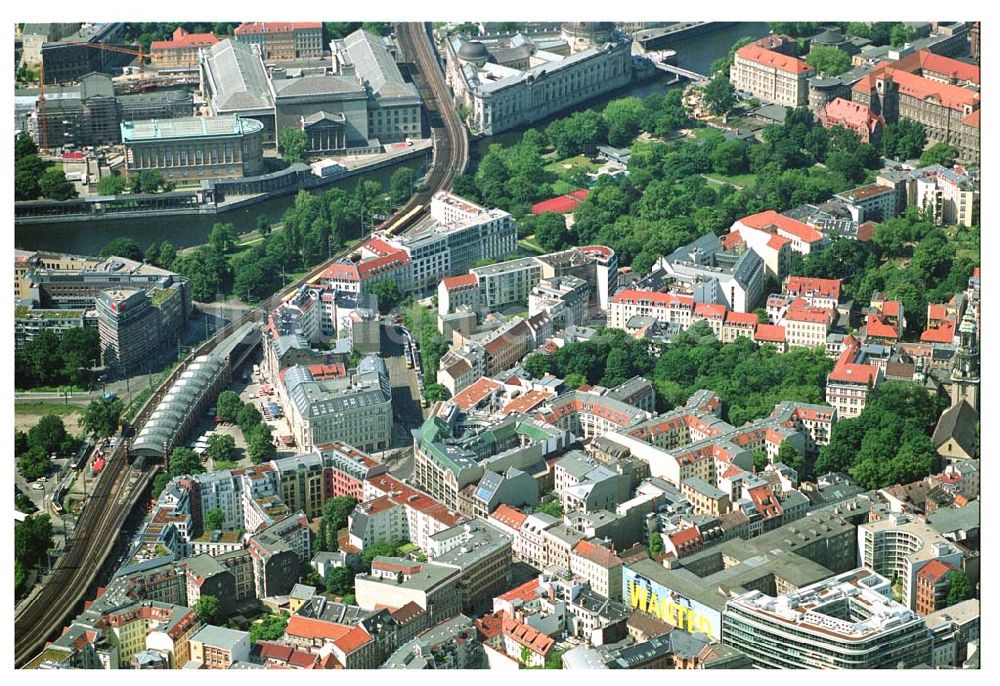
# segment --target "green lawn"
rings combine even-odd
[[[756,179],[756,175],[751,173],[745,174],[728,176],[713,172],[705,175],[708,180],[721,184],[728,184],[743,187],[751,185]]]
[[[577,189],[577,187],[562,179],[559,179],[552,183],[552,191],[554,196],[569,194]]]
[[[519,246],[531,252],[538,254],[546,254],[546,252],[543,248],[533,241],[533,237],[534,236],[517,241]]]
[[[546,165],[544,169],[549,172],[564,180],[577,172],[594,172],[599,166],[590,161],[585,155],[579,155],[574,157],[556,161]]]
[[[67,415],[76,412],[80,412],[80,408],[72,405],[42,402],[32,402],[28,403],[15,403],[15,414],[25,414],[40,415],[53,414],[61,416]]]

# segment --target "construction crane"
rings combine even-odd
[[[79,46],[128,54],[138,56],[140,73],[144,70],[144,59],[146,55],[140,45],[138,50],[129,47],[88,42],[61,42],[60,45]],[[39,95],[38,99],[39,107],[39,111],[41,111],[41,105],[45,100],[45,90],[44,57],[39,68]],[[39,125],[40,149],[48,149],[48,135],[47,126],[43,126],[40,120]]]

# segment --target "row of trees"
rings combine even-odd
[[[42,197],[57,200],[64,200],[78,196],[72,183],[68,181],[60,166],[43,160],[38,155],[37,147],[31,137],[22,133],[15,140],[15,170],[14,181],[16,201],[34,200]]]
[[[98,331],[93,327],[71,328],[58,333],[45,329],[15,351],[15,384],[20,390],[46,386],[74,385],[78,386],[86,384],[91,378],[90,370],[100,362],[100,345]]]
[[[46,562],[47,552],[53,547],[52,528],[49,516],[45,514],[28,516],[24,521],[15,524],[14,550],[15,564],[15,597],[19,598],[25,590],[28,572]]]
[[[844,33],[851,35],[870,39],[874,45],[891,45],[895,47],[899,47],[912,40],[914,36],[913,30],[902,22],[771,22],[770,27],[773,32],[799,38],[809,38],[820,33],[824,27],[840,27]]]
[[[317,533],[316,546],[322,551],[335,551],[339,549],[337,533],[347,525],[349,516],[358,502],[356,498],[345,496],[339,496],[327,500],[324,504],[319,528]]]
[[[144,193],[155,193],[161,190],[167,192],[174,190],[176,186],[175,182],[165,180],[162,173],[156,170],[144,170],[130,176],[130,183],[123,176],[116,174],[111,174],[103,178],[98,182],[97,191],[99,195],[120,195],[128,191],[133,194]]]
[[[411,300],[402,306],[403,316],[407,329],[417,342],[420,348],[423,376],[425,387],[425,397],[432,399],[427,393],[431,386],[436,385],[436,375],[440,358],[449,350],[449,343],[438,331],[435,318],[432,311]]]
[[[227,390],[221,393],[217,400],[217,415],[225,421],[239,424],[247,446],[247,454],[253,464],[257,464],[274,459],[277,455],[277,451],[273,441],[270,427],[264,422],[261,414],[252,403],[243,403],[235,392]],[[222,469],[216,462],[216,469]],[[211,440],[208,447],[211,448]]]

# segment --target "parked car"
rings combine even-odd
[[[34,490],[42,490],[44,489],[44,485],[40,483],[35,483],[30,487]]]

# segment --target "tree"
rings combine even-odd
[[[763,450],[755,450],[753,453],[753,464],[755,472],[760,472],[764,471],[769,463],[767,455]]]
[[[794,470],[801,478],[804,467],[804,456],[787,441],[780,445],[777,457],[777,461],[784,464]]]
[[[556,518],[561,519],[564,513],[562,503],[558,500],[553,500],[539,506],[536,511]]]
[[[87,407],[80,421],[80,425],[84,428],[87,434],[97,439],[108,437],[114,434],[117,430],[124,407],[122,400],[118,398],[108,398],[102,397],[91,401]]]
[[[392,203],[398,206],[403,205],[409,199],[413,192],[416,175],[413,169],[406,167],[400,167],[395,170],[391,176],[389,184]]]
[[[224,253],[228,252],[234,248],[238,238],[238,236],[232,223],[215,223],[210,231],[209,240],[210,245],[218,251]]]
[[[23,566],[19,560],[15,560],[15,570],[14,574],[15,586],[15,599],[19,599],[24,589],[27,579],[25,571]]]
[[[722,115],[730,111],[735,102],[735,89],[728,77],[721,73],[717,73],[705,88],[704,93],[704,102],[709,111],[716,115]]]
[[[949,168],[953,166],[957,158],[958,152],[955,148],[945,143],[937,143],[924,151],[920,158],[920,162],[922,166],[926,166],[935,164],[939,164],[944,167]]]
[[[392,557],[398,557],[400,553],[400,547],[405,544],[405,541],[392,541],[380,540],[364,548],[361,559],[363,568],[366,572],[371,570],[371,564],[375,557],[383,556]]]
[[[131,179],[132,185],[132,193],[155,193],[165,185],[163,177],[159,171],[153,170],[142,170]]]
[[[30,200],[38,198],[41,193],[39,182],[40,178],[49,165],[34,154],[27,154],[15,161],[15,200]]]
[[[46,560],[47,551],[53,547],[52,534],[52,527],[48,514],[27,516],[24,521],[15,525],[14,555],[16,560],[20,562],[25,570],[33,568]]]
[[[609,144],[615,147],[625,147],[631,144],[640,131],[640,123],[644,114],[644,108],[641,100],[632,96],[610,101],[603,111],[603,118],[607,127]]]
[[[349,516],[352,513],[358,502],[356,498],[345,496],[337,496],[326,501],[323,506],[323,519],[332,530],[335,533],[347,525]]]
[[[570,234],[566,227],[566,220],[564,216],[553,212],[544,212],[535,219],[535,241],[548,252],[560,251],[569,244]]]
[[[900,47],[913,40],[913,30],[904,24],[898,23],[893,26],[890,33],[890,42],[893,47]]]
[[[711,154],[712,168],[716,173],[728,176],[743,174],[749,171],[749,147],[746,142],[738,140],[725,141],[717,146]]]
[[[973,586],[967,575],[963,571],[957,570],[953,570],[948,573],[949,587],[946,602],[946,608],[966,600],[973,598],[975,591]]]
[[[245,433],[245,437],[247,444],[247,453],[252,463],[257,464],[271,460],[277,457],[277,450],[273,442],[270,426],[262,423],[258,423]]]
[[[607,138],[607,125],[601,114],[593,110],[589,109],[582,111],[575,112],[569,116],[558,119],[549,124],[545,130],[545,136],[554,147],[561,158],[567,158],[582,154],[592,155],[599,143]]]
[[[236,411],[235,421],[240,426],[241,430],[245,433],[251,430],[262,422],[262,415],[253,404],[247,403],[242,403],[240,408]]]
[[[656,531],[652,531],[649,535],[647,545],[646,547],[648,555],[654,560],[664,553],[665,550],[661,534]]]
[[[63,451],[72,446],[72,437],[67,433],[62,420],[57,415],[49,414],[43,417],[36,425],[29,430],[27,437],[29,445],[33,447],[39,447],[46,453],[55,453]]]
[[[449,396],[449,393],[446,387],[440,384],[435,383],[425,386],[424,391],[424,397],[429,402],[434,402],[447,400]]]
[[[819,75],[831,76],[837,76],[851,69],[851,57],[846,52],[834,47],[814,45],[804,60],[814,67]]]
[[[14,154],[16,162],[27,156],[37,154],[38,149],[34,141],[31,136],[25,133],[20,133],[15,139],[15,146]]]
[[[126,185],[125,179],[119,175],[115,174],[111,174],[100,179],[97,186],[97,191],[99,195],[119,195],[123,193]]]
[[[284,635],[287,625],[289,616],[287,612],[275,613],[267,615],[253,623],[250,628],[250,642],[254,644],[260,641],[272,641],[280,639]]]
[[[53,166],[45,170],[39,179],[39,189],[42,196],[56,200],[65,200],[77,196],[77,191],[72,182],[68,181],[63,171],[59,167]]]
[[[203,458],[207,459],[211,459],[214,463],[220,461],[233,461],[236,456],[236,451],[235,440],[233,436],[228,434],[215,434],[209,437],[207,447],[203,454]]]
[[[216,406],[216,414],[224,421],[234,423],[237,421],[237,414],[244,405],[239,396],[235,391],[227,390],[220,393],[217,399]]]
[[[300,129],[287,127],[282,129],[279,135],[279,146],[283,159],[288,163],[292,164],[304,161],[308,148],[308,137],[306,133]]]
[[[544,669],[563,669],[563,655],[569,649],[562,649],[560,650],[550,650],[549,654],[545,656]]]
[[[896,160],[907,160],[919,157],[926,146],[926,134],[923,125],[908,119],[900,119],[897,123],[887,125],[881,138],[882,153],[885,157]]]
[[[142,261],[144,256],[143,252],[137,242],[132,239],[120,237],[115,239],[104,246],[101,250],[101,256],[105,258],[115,256],[138,261]]]
[[[193,609],[201,621],[206,624],[214,624],[220,617],[220,605],[217,597],[203,593],[194,604]]]
[[[157,265],[163,269],[172,270],[173,265],[177,255],[177,252],[174,246],[168,241],[164,240],[160,245],[159,254],[159,259]]]
[[[17,463],[18,469],[23,477],[30,482],[46,475],[50,466],[50,454],[39,446],[35,446],[30,448],[20,456]]]
[[[333,567],[327,571],[325,581],[328,592],[341,597],[355,592],[355,576],[351,571],[345,567]]]
[[[367,290],[377,298],[379,313],[386,314],[398,305],[401,299],[401,295],[396,280],[392,278],[388,278],[379,281],[369,287]]]
[[[176,476],[200,474],[205,472],[202,457],[196,453],[191,449],[184,447],[176,447],[172,452],[170,456],[168,474],[172,477]]]
[[[578,388],[586,383],[586,377],[579,373],[569,373],[564,379],[564,383],[568,389],[573,389]]]
[[[269,219],[265,213],[257,216],[256,226],[258,233],[265,238],[271,233],[271,227]]]
[[[246,256],[239,256],[233,263],[233,293],[249,302],[256,302],[269,296],[282,287],[279,267],[271,257],[252,254]]]
[[[222,510],[218,508],[214,508],[205,514],[205,525],[204,527],[206,531],[214,531],[223,529],[225,521],[225,516]]]

